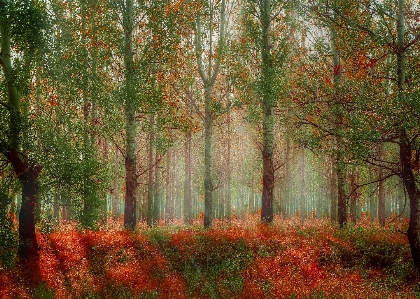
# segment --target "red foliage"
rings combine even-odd
[[[41,277],[48,288],[54,290],[56,298],[83,298],[87,291],[95,293],[102,297],[107,297],[107,288],[111,286],[127,289],[137,298],[144,292],[157,292],[160,298],[191,298],[182,268],[191,258],[205,271],[206,263],[217,263],[236,255],[236,249],[243,250],[244,246],[251,254],[251,258],[237,275],[241,275],[243,279],[242,289],[235,293],[228,289],[222,280],[229,279],[229,275],[219,275],[215,283],[220,295],[228,298],[288,298],[294,294],[299,298],[310,297],[313,292],[322,292],[327,296],[336,296],[346,298],[384,298],[390,295],[378,290],[369,288],[370,280],[361,277],[359,271],[346,268],[339,263],[327,264],[321,262],[323,257],[331,257],[334,253],[334,248],[339,247],[351,252],[358,249],[349,240],[332,235],[337,228],[330,225],[327,221],[309,220],[303,224],[298,219],[284,220],[277,219],[273,225],[262,224],[253,215],[246,224],[236,220],[230,225],[215,221],[215,228],[205,231],[188,228],[172,232],[168,230],[161,232],[168,237],[163,246],[173,246],[179,250],[171,260],[163,255],[163,247],[151,241],[147,234],[116,230],[98,231],[79,231],[72,225],[46,236],[37,235],[41,247],[39,264]],[[20,284],[15,271],[4,271],[0,266],[0,298],[30,298],[28,288]],[[394,233],[387,229],[375,228],[376,233],[370,236],[372,241],[379,240],[404,245],[408,242],[402,234]],[[205,298],[206,292],[199,288],[193,290],[192,298]],[[395,293],[390,297],[410,297],[410,287],[400,293]],[[372,279],[378,279],[384,274],[380,271],[372,271],[371,275]],[[238,248],[231,244],[241,244]],[[179,263],[178,268],[172,263]]]
[[[179,274],[175,273],[174,273],[165,277],[161,285],[161,289],[160,296],[161,299],[181,299],[188,298],[187,294],[187,290],[184,278]]]

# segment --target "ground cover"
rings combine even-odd
[[[309,220],[303,223],[296,219],[284,220],[278,219],[271,225],[258,224],[258,217],[251,217],[246,222],[235,220],[229,225],[216,221],[213,229],[207,230],[198,225],[185,227],[178,225],[164,226],[148,229],[143,226],[133,233],[119,229],[118,224],[98,231],[82,230],[71,224],[62,225],[49,234],[37,234],[41,245],[40,256],[40,283],[31,289],[26,285],[18,267],[7,268],[4,264],[0,269],[0,298],[201,298],[416,298],[420,296],[420,281],[412,267],[409,247],[406,236],[401,231],[405,224],[395,222],[383,229],[375,224],[365,223],[340,230],[326,220]]]

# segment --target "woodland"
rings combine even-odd
[[[420,2],[411,0],[4,0],[0,0],[0,298],[420,298],[420,29]]]

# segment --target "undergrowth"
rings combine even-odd
[[[334,298],[414,298],[420,294],[419,279],[412,267],[409,247],[405,236],[392,228],[381,228],[375,225],[361,226],[350,226],[341,230],[327,221],[310,220],[303,223],[294,220],[278,220],[272,225],[241,223],[224,224],[207,230],[195,226],[183,227],[159,227],[132,232],[117,230],[93,231],[78,229],[74,226],[59,227],[56,231],[44,235],[40,253],[41,283],[31,290],[16,277],[16,269],[0,270],[0,283],[4,286],[0,291],[0,298],[125,298],[129,299],[186,298]]]

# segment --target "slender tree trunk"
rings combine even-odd
[[[345,186],[346,178],[345,165],[343,161],[343,155],[341,151],[341,149],[339,149],[337,157],[336,167],[337,175],[338,198],[338,221],[340,228],[342,228],[346,225],[347,219],[347,200],[345,192]],[[337,138],[337,142],[341,142],[341,138]]]
[[[95,98],[97,94],[96,85],[92,84],[91,80],[83,80],[80,85],[82,91],[83,105],[83,116],[85,124],[83,135],[83,160],[91,160],[97,158],[97,148],[95,144],[96,137],[92,128],[93,124],[92,120],[94,119],[96,114],[95,108]],[[83,206],[82,213],[80,216],[80,221],[83,227],[90,228],[94,228],[99,212],[99,199],[94,188],[91,187],[90,173],[90,169],[84,168]],[[81,73],[84,78],[88,78],[91,74],[96,72],[97,56],[95,49],[90,52],[84,47],[82,54],[84,55],[85,59],[81,66]],[[89,22],[90,20],[86,18],[82,18],[82,30],[88,31],[90,26]],[[81,13],[85,15],[87,8],[87,3],[83,0],[81,3]],[[87,39],[83,34],[82,39],[82,43],[87,45],[89,41]]]
[[[357,222],[357,209],[358,195],[358,191],[353,191],[354,190],[356,189],[358,181],[357,167],[353,166],[350,176],[350,183],[353,194],[351,195],[350,202],[350,216],[352,223],[356,224]]]
[[[204,213],[204,227],[211,227],[212,225],[213,205],[212,207],[213,202],[212,195],[213,190],[212,169],[212,132],[213,124],[211,108],[212,97],[211,96],[211,86],[206,86],[205,89],[205,138],[204,173],[204,190],[205,188],[204,201],[205,206]]]
[[[335,103],[333,108],[335,125],[335,140],[336,142],[335,147],[336,151],[335,170],[337,175],[338,201],[338,221],[340,228],[344,227],[347,221],[347,201],[345,193],[345,174],[346,172],[344,160],[344,153],[342,133],[343,114],[341,105],[339,88],[341,79],[342,67],[340,63],[340,58],[337,47],[337,43],[338,35],[336,29],[332,27],[331,32],[331,44],[333,55],[333,77],[335,97]]]
[[[386,214],[386,206],[385,201],[386,197],[385,190],[385,182],[383,176],[383,169],[382,167],[378,167],[378,181],[379,179],[378,186],[378,219],[379,223],[381,226],[385,226]],[[379,146],[379,151],[378,155],[380,159],[382,159],[384,155],[384,145],[382,142]]]
[[[132,38],[134,26],[133,23],[134,14],[133,5],[133,0],[126,0],[123,15],[124,45],[125,86],[125,115],[126,127],[125,126],[126,135],[125,172],[126,170],[125,185],[126,189],[124,211],[124,226],[126,229],[133,230],[136,225],[136,210],[137,180],[136,149],[136,127],[137,129],[136,116],[134,78],[134,70],[133,47]]]
[[[261,53],[262,63],[261,68],[262,74],[262,97],[263,119],[263,147],[262,151],[263,165],[263,179],[262,202],[261,219],[263,222],[270,223],[273,221],[273,202],[274,180],[273,150],[274,136],[274,119],[272,111],[274,101],[273,96],[273,73],[272,60],[270,46],[270,27],[271,13],[270,0],[262,0],[260,15],[262,30],[262,40]]]
[[[157,149],[155,152],[155,164],[156,162],[155,169],[155,178],[154,191],[153,212],[153,221],[154,225],[158,226],[160,219],[160,205],[162,196],[161,175],[160,165],[159,158],[159,152]]]
[[[227,162],[226,168],[227,166],[227,181],[226,200],[226,218],[229,222],[231,219],[231,182],[232,178],[231,169],[231,120],[231,113],[230,108],[227,114],[227,154],[226,152],[227,157],[226,164]]]
[[[333,157],[329,157],[331,158],[330,169],[330,190],[331,210],[330,214],[331,220],[334,223],[338,222],[337,221],[337,189],[338,191],[337,184],[337,174],[335,170],[335,166],[334,159]]]
[[[305,182],[305,149],[306,148],[302,147],[300,171],[301,180],[300,191],[300,215],[301,221],[302,221],[306,220],[307,216],[306,203],[307,205],[305,198],[305,187],[306,189]]]
[[[184,190],[184,224],[192,224],[193,222],[192,212],[191,189],[191,140],[192,134],[191,130],[186,131],[186,136],[184,152],[185,173]]]
[[[200,76],[202,80],[204,87],[205,113],[204,118],[204,133],[205,131],[204,150],[204,227],[209,228],[212,224],[213,206],[212,192],[213,192],[212,169],[212,138],[213,116],[211,107],[212,101],[212,90],[219,73],[221,58],[223,56],[225,44],[225,36],[226,32],[225,28],[226,16],[225,18],[226,6],[226,0],[221,0],[220,13],[218,21],[220,26],[219,35],[217,45],[217,53],[213,53],[214,44],[213,43],[213,26],[210,26],[208,34],[209,38],[209,51],[207,68],[204,67],[202,56],[203,48],[203,35],[200,17],[197,18],[196,25],[196,33],[195,42],[197,63]],[[214,8],[213,4],[210,3],[210,21],[213,25]]]
[[[117,176],[114,172],[113,176],[112,181],[111,198],[112,205],[111,209],[112,213],[112,217],[117,220],[120,216],[119,205],[120,197],[119,199],[120,194],[120,190],[121,188],[119,185],[119,181]]]
[[[291,144],[290,146],[291,141],[288,135],[288,133],[286,133],[285,140],[286,145],[285,146],[285,151],[284,158],[285,168],[283,182],[283,193],[282,191],[283,197],[282,201],[283,203],[283,209],[282,209],[284,217],[290,217],[290,199],[289,195],[290,181],[290,158]],[[289,113],[287,110],[287,113],[286,118],[288,117]]]
[[[148,187],[147,194],[148,192],[147,205],[147,224],[150,228],[154,223],[154,197],[155,193],[154,189],[155,185],[154,180],[154,171],[153,162],[154,164],[153,155],[154,132],[154,114],[151,114],[149,119],[151,130],[149,134],[149,138],[148,161],[149,170],[148,175],[148,181],[147,185]]]
[[[249,212],[251,215],[254,214],[255,210],[255,191],[253,186],[251,185],[250,189],[249,206]]]
[[[172,194],[172,186],[173,178],[171,178],[171,152],[172,152],[171,148],[169,148],[166,153],[167,157],[166,164],[166,192],[165,196],[166,196],[165,202],[166,200],[165,217],[165,223],[166,225],[171,224],[174,220],[174,204]]]

